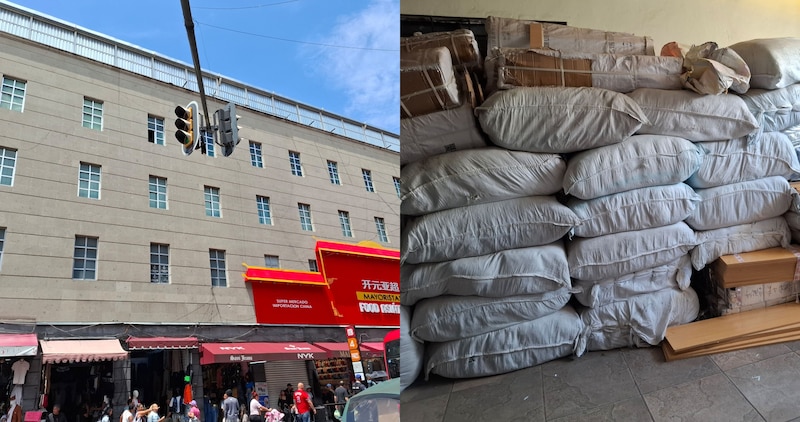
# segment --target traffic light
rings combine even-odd
[[[236,113],[236,107],[234,103],[229,103],[221,109],[217,110],[219,127],[218,131],[219,135],[219,142],[223,148],[223,155],[227,157],[233,153],[234,148],[240,141],[238,134],[238,121],[239,117]]]
[[[188,156],[196,149],[199,144],[201,137],[199,114],[199,108],[196,102],[192,101],[186,107],[178,106],[175,109],[175,113],[178,118],[174,121],[177,129],[175,134],[176,138],[183,146],[183,153]]]

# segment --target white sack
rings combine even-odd
[[[699,300],[695,291],[690,287],[682,291],[673,288],[631,297],[624,301],[616,302],[596,308],[584,308],[579,312],[586,327],[584,334],[587,351],[609,350],[624,347],[646,347],[659,344],[664,339],[668,326],[687,324],[695,320],[699,313]]]
[[[644,123],[637,133],[644,134],[654,134],[678,136],[693,141],[712,141],[738,138],[755,132],[758,128],[758,123],[742,99],[738,95],[726,94],[713,96],[699,94],[686,90],[662,90],[642,88],[626,94],[639,105],[650,123]]]
[[[663,265],[639,271],[614,278],[594,281],[588,280],[574,280],[575,297],[581,304],[590,308],[604,306],[611,303],[628,299],[633,296],[655,292],[660,290],[678,288],[683,291],[688,288],[691,281],[692,271],[690,255],[686,254],[673,261]]]
[[[563,185],[564,192],[585,200],[644,187],[675,184],[686,180],[700,167],[703,157],[702,150],[688,140],[676,137],[653,135],[635,135],[621,143],[581,152],[569,159]]]
[[[405,264],[401,266],[400,300],[402,305],[412,305],[423,299],[444,295],[463,296],[502,297],[550,292],[571,286],[566,254],[563,244],[560,240],[548,245],[505,250],[487,255],[464,258],[438,263],[413,265]]]
[[[712,230],[765,220],[782,215],[789,209],[794,191],[785,178],[780,176],[775,176],[766,178],[736,183],[705,189],[698,189],[697,194],[701,197],[701,201],[690,216],[686,219],[686,223],[695,230]]]
[[[426,347],[425,377],[432,373],[451,378],[468,378],[501,374],[533,366],[575,353],[580,356],[584,351],[579,349],[578,338],[585,326],[576,312],[571,306],[567,306],[547,316],[488,333],[463,339],[440,343],[429,343]]]
[[[763,132],[781,131],[800,124],[800,82],[786,87],[773,90],[755,89],[751,89],[741,96],[751,112],[756,118]]]
[[[694,188],[702,189],[773,176],[781,176],[789,179],[795,171],[800,172],[800,165],[792,142],[786,135],[780,132],[764,132],[757,142],[748,142],[746,137],[731,140],[707,142],[703,142],[700,146],[705,152],[703,161],[698,171],[689,178],[686,183]]]
[[[402,357],[400,365],[401,391],[410,385],[417,379],[423,368],[424,350],[424,344],[413,340],[410,334],[410,325],[412,313],[412,308],[404,306],[400,306],[400,322],[401,330],[400,353]]]
[[[512,151],[492,147],[488,148],[459,151],[426,159],[406,166],[401,171],[401,213],[407,215],[421,215],[447,209],[527,196],[552,195],[560,190],[566,166],[565,162],[558,154],[547,154]]]
[[[692,265],[696,270],[700,270],[720,257],[724,255],[747,252],[781,246],[788,247],[791,240],[791,234],[785,219],[781,216],[767,220],[736,226],[707,231],[697,232],[697,245],[692,251]]]
[[[792,239],[792,243],[800,243],[800,195],[796,194],[793,194],[793,199],[790,208],[784,216],[791,233]]]
[[[591,238],[576,238],[567,244],[567,254],[571,278],[583,280],[600,280],[620,277],[626,274],[666,264],[689,252],[695,246],[695,232],[681,221],[672,225],[636,231],[624,232]]]
[[[691,187],[683,183],[671,185],[646,187],[604,196],[595,199],[585,200],[573,197],[569,198],[566,205],[579,217],[582,223],[575,228],[574,235],[581,237],[593,237],[627,231],[640,230],[669,225],[682,221],[692,213],[700,199]]]
[[[646,118],[634,101],[623,94],[598,88],[527,87],[497,92],[476,109],[481,126],[484,131],[497,146],[509,149],[533,152],[560,153],[572,152],[621,142],[639,129]]]
[[[471,104],[466,100],[460,107],[400,120],[401,145],[400,152],[400,164],[405,165],[432,156],[457,151],[485,147],[487,143],[480,129]]]
[[[750,84],[751,88],[773,89],[782,88],[800,82],[800,61],[798,57],[800,53],[800,38],[772,38],[768,39],[755,39],[734,44],[729,47],[738,53],[748,65],[752,74]]]
[[[502,250],[549,244],[562,237],[580,222],[576,215],[568,208],[550,196],[533,196],[470,206],[441,211],[416,218],[407,224],[404,230],[406,241],[401,243],[401,263],[406,262],[412,264],[430,262],[440,262],[460,258],[490,254]]]
[[[486,333],[546,316],[564,307],[571,297],[571,290],[566,287],[556,291],[541,294],[512,296],[500,298],[491,298],[472,296],[440,296],[419,301],[415,306],[411,324],[411,337],[418,341],[441,342],[456,340]]]

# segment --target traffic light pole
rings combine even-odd
[[[189,0],[181,0],[186,29],[193,59],[194,67],[202,104],[205,127],[200,129],[210,130],[211,126],[211,121],[209,118],[207,103],[204,89],[203,80],[195,37],[193,20],[192,18]],[[200,144],[202,153],[205,154],[206,150],[205,142],[201,140]]]

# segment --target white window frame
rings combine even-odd
[[[264,255],[265,263],[265,267],[268,268],[280,268],[280,260],[279,256],[275,255],[270,255],[266,254]],[[271,260],[273,260],[274,258],[274,265],[272,265]]]
[[[301,226],[302,231],[313,231],[313,221],[311,211],[310,204],[298,203],[298,209]]]
[[[400,178],[396,177],[393,177],[393,183],[395,187],[398,198],[401,198],[401,182]]]
[[[7,186],[11,187],[14,183],[16,162],[17,160],[17,151],[13,149],[2,147],[0,147],[0,186]]]
[[[374,219],[376,226],[377,233],[380,241],[385,243],[389,243],[388,234],[387,236],[385,221],[382,217],[377,217],[377,215]]]
[[[169,244],[154,243],[150,242],[150,282],[154,284],[170,284],[169,250]]]
[[[84,162],[80,162],[79,168],[78,191],[78,196],[84,198],[97,200],[101,200],[101,186],[102,166]],[[91,197],[93,192],[96,193],[96,198]],[[86,182],[86,187],[82,187],[82,182]],[[96,181],[94,179],[96,175]]]
[[[249,141],[249,147],[251,159],[251,166],[258,168],[263,168],[262,144],[254,141]]]
[[[103,102],[98,100],[92,99],[84,96],[84,101],[82,115],[82,126],[94,130],[103,131]]]
[[[99,237],[83,236],[76,235],[74,246],[72,274],[72,278],[76,280],[97,280],[99,244]],[[86,278],[86,273],[90,271],[94,272],[91,278]],[[88,269],[90,262],[93,268]],[[94,240],[92,246],[90,240]],[[76,277],[78,271],[80,276]],[[89,255],[94,255],[93,257]]]
[[[366,169],[362,169],[362,175],[365,185],[367,192],[375,192],[371,174],[371,170]]]
[[[272,221],[271,212],[270,201],[269,197],[258,195],[256,195],[257,210],[259,219],[259,224],[268,225],[273,225]]]
[[[226,263],[225,250],[209,249],[210,269],[212,287],[227,287]]]
[[[296,176],[303,177],[303,170],[300,156],[300,152],[289,151],[289,159],[290,163],[291,173]]]
[[[327,165],[329,176],[330,182],[335,185],[341,185],[341,180],[339,176],[338,169],[338,163],[334,161],[328,160]]]
[[[150,174],[148,183],[149,193],[149,204],[150,208],[159,209],[168,209],[167,182],[167,178],[151,175]]]
[[[340,210],[338,212],[340,224],[342,231],[343,237],[353,237],[352,228],[350,222],[349,212]]]
[[[163,118],[151,115],[148,115],[148,141],[157,145],[165,146],[165,122]],[[151,132],[152,134],[152,142],[151,139]]]
[[[212,133],[207,131],[201,131],[201,136],[202,140],[201,141],[205,143],[206,153],[207,156],[212,158],[216,157],[216,153],[214,141]]]
[[[204,194],[205,212],[206,216],[217,218],[221,218],[222,216],[220,198],[220,189],[215,187],[205,185],[204,188]]]
[[[23,112],[25,99],[27,81],[20,80],[10,77],[4,76],[0,85],[0,108],[8,109],[12,111]]]

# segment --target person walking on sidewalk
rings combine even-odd
[[[223,414],[225,419],[224,422],[239,422],[239,404],[238,399],[232,396],[233,394],[231,389],[227,389],[223,397],[224,399],[222,405]]]
[[[316,415],[316,410],[313,403],[304,388],[304,383],[298,383],[297,390],[293,393],[294,405],[293,407],[296,411],[298,422],[310,422],[312,412]]]

